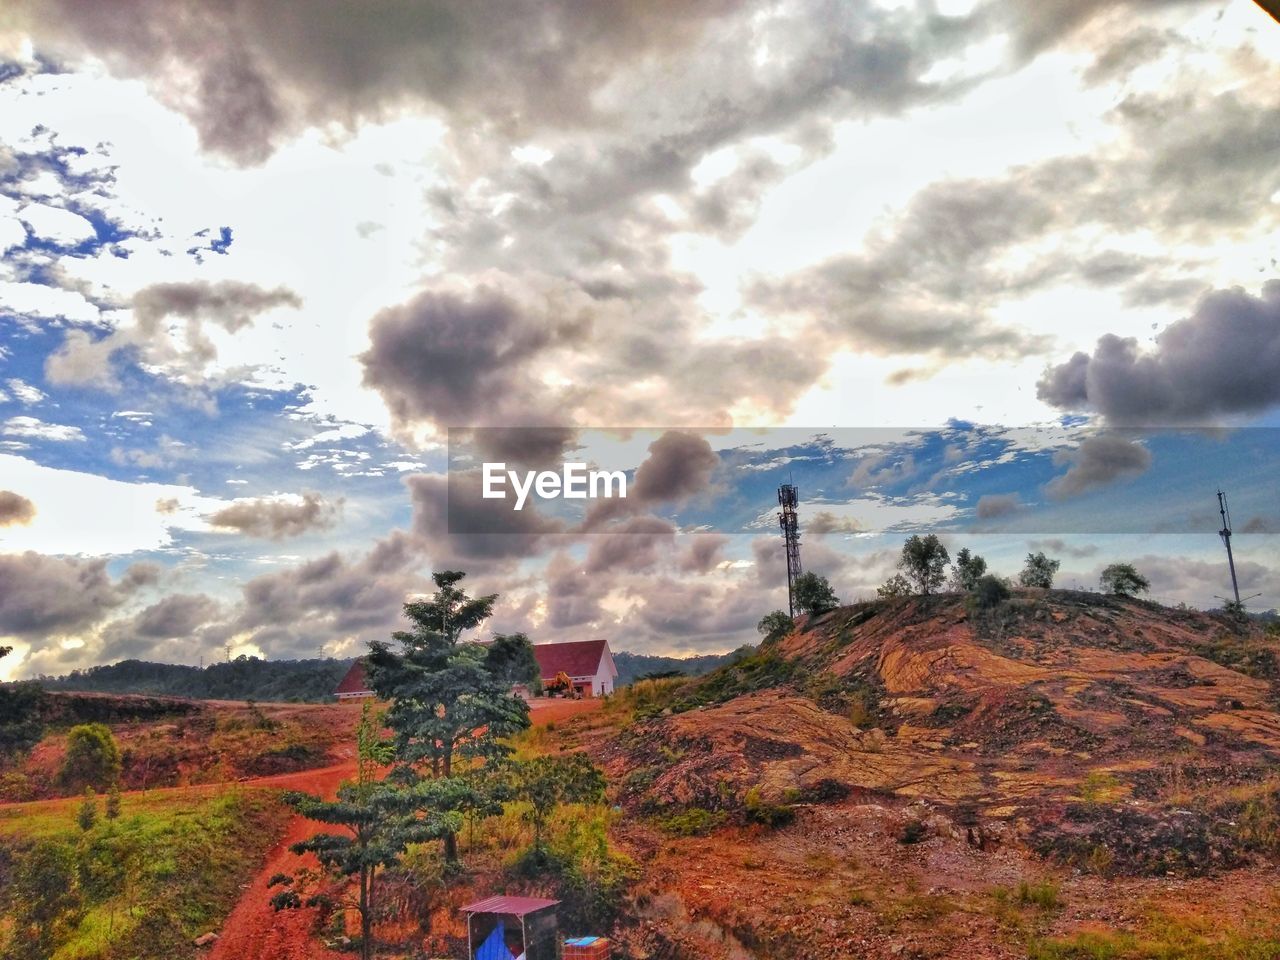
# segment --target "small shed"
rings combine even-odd
[[[461,907],[467,918],[468,944],[468,960],[557,960],[558,922],[555,909],[561,901],[534,897],[494,896]]]

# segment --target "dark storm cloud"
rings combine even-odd
[[[1170,325],[1156,337],[1154,349],[1143,351],[1135,339],[1107,335],[1100,338],[1092,354],[1079,352],[1065,362],[1049,369],[1036,386],[1039,398],[1058,408],[1099,411],[1112,423],[1127,425],[1192,424],[1235,415],[1259,413],[1280,402],[1280,280],[1265,283],[1258,298],[1239,288],[1212,292],[1201,300],[1192,315]]]
[[[978,519],[992,519],[1007,516],[1017,512],[1022,506],[1019,494],[1014,493],[1006,494],[990,494],[981,496],[976,503],[975,513]]]
[[[30,523],[36,515],[36,506],[30,499],[8,490],[0,490],[0,527],[15,525],[25,525]]]
[[[1057,499],[1072,497],[1122,479],[1132,478],[1145,472],[1151,466],[1152,454],[1139,443],[1120,436],[1101,435],[1084,439],[1077,449],[1055,453],[1053,461],[1056,465],[1068,465],[1067,471],[1046,485],[1046,493]]]
[[[1044,552],[1051,556],[1066,556],[1074,558],[1084,558],[1098,554],[1099,547],[1093,544],[1080,544],[1070,543],[1060,538],[1048,538],[1028,541],[1028,548],[1032,551],[1039,551]]]
[[[303,492],[300,502],[285,500],[261,499],[237,502],[210,515],[208,519],[214,527],[237,531],[248,536],[277,540],[298,536],[314,530],[324,530],[333,527],[341,511],[343,499],[330,503],[319,493]]]
[[[71,634],[94,627],[129,597],[131,585],[112,580],[106,569],[106,559],[81,560],[73,557],[49,556],[29,551],[22,554],[0,555],[0,636],[13,636],[33,639]]]

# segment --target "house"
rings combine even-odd
[[[533,650],[539,666],[541,680],[544,687],[551,685],[560,673],[567,674],[577,695],[594,697],[612,693],[618,672],[606,639],[594,640],[533,644]]]
[[[374,693],[369,687],[363,668],[362,661],[357,659],[353,663],[333,693],[338,700],[343,701],[375,697]]]

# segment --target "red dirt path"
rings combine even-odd
[[[313,937],[317,912],[313,909],[275,911],[270,904],[269,879],[277,873],[291,873],[304,866],[316,867],[312,855],[299,856],[288,850],[291,845],[322,831],[326,827],[300,817],[290,819],[284,836],[268,854],[262,868],[250,883],[220,930],[218,940],[209,953],[210,960],[349,960],[350,956],[327,949]],[[281,786],[332,797],[340,782],[354,775],[356,763],[352,762],[316,770],[251,781],[253,785]],[[601,700],[536,700],[531,703],[533,723],[540,725],[600,708]]]

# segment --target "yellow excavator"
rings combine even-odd
[[[578,695],[573,686],[572,680],[565,671],[558,672],[553,681],[546,685],[546,694],[553,696],[561,696],[573,698],[577,698]]]

